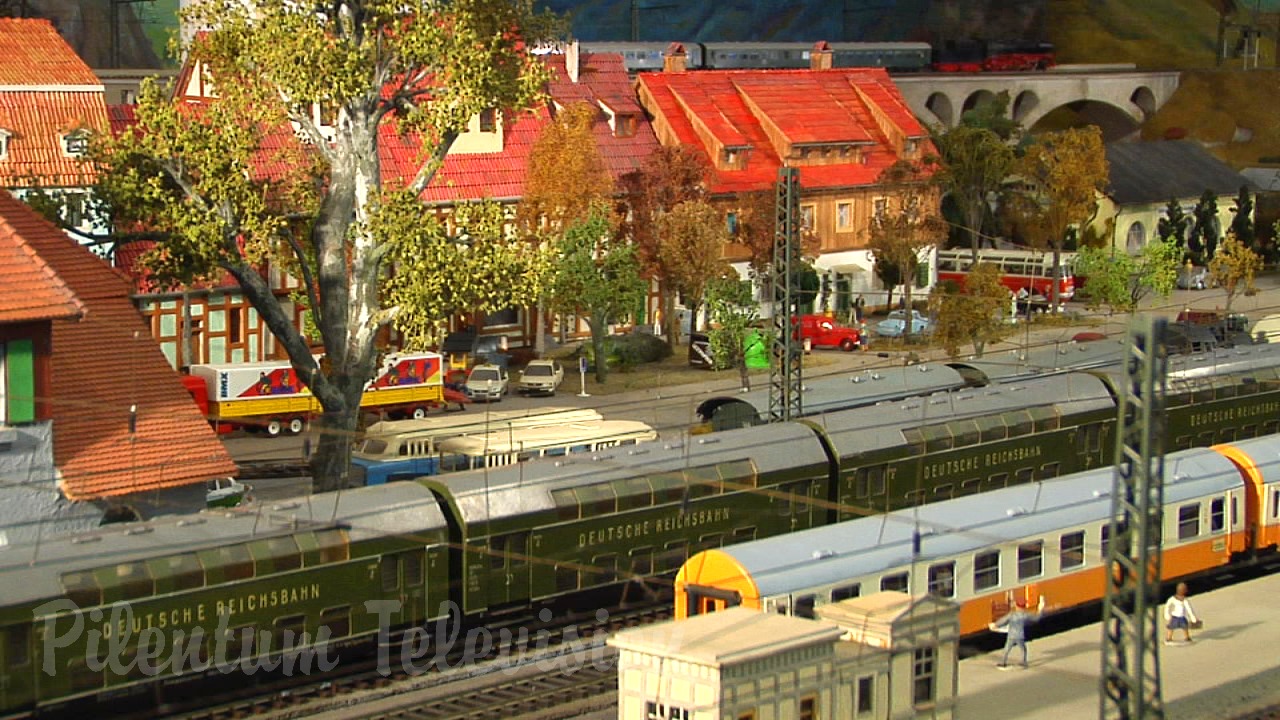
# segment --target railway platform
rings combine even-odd
[[[1194,608],[1205,624],[1188,645],[1160,646],[1160,657],[1163,696],[1167,720],[1199,720],[1203,718],[1241,718],[1280,704],[1280,619],[1275,599],[1280,590],[1280,557],[1273,562],[1270,575],[1212,590],[1212,582],[1202,582],[1191,597]],[[1030,668],[997,669],[999,650],[960,661],[957,717],[990,720],[1019,720],[1099,717],[1099,680],[1101,669],[1101,625],[1096,623],[1042,638],[1032,631]],[[1012,657],[1021,658],[1015,649]]]

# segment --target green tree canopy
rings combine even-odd
[[[1086,247],[1080,249],[1075,261],[1075,274],[1088,279],[1084,294],[1088,309],[1108,308],[1112,312],[1131,312],[1137,309],[1142,299],[1153,293],[1162,297],[1168,297],[1174,289],[1182,258],[1182,250],[1175,241],[1157,239],[1145,245],[1137,257],[1105,248]]]
[[[641,276],[638,258],[633,244],[617,234],[610,220],[607,208],[597,204],[585,219],[567,226],[560,244],[560,253],[553,282],[552,306],[559,311],[576,314],[586,319],[590,330],[595,360],[595,374],[598,382],[604,383],[607,378],[604,344],[609,325],[632,315],[642,307],[648,285]]]
[[[133,218],[146,223],[164,238],[147,261],[158,276],[185,283],[230,273],[323,407],[321,440],[311,461],[318,491],[342,487],[349,462],[349,436],[356,427],[364,385],[373,375],[377,361],[376,336],[396,315],[381,304],[396,221],[405,235],[427,219],[427,209],[415,215],[396,193],[416,199],[470,119],[483,111],[502,111],[508,119],[538,99],[547,76],[545,65],[527,51],[559,28],[545,16],[534,16],[529,0],[407,0],[340,0],[322,6],[267,0],[246,4],[201,0],[184,10],[184,21],[205,29],[189,46],[188,62],[212,82],[216,97],[198,105],[172,102],[155,87],[144,90],[137,108],[137,129],[98,145],[104,194],[117,212],[117,228]],[[300,278],[308,309],[325,350],[323,368],[313,359],[311,346],[261,270],[268,262]],[[380,145],[390,126],[419,147],[416,172],[394,187],[383,187]],[[380,219],[383,208],[396,210]]]

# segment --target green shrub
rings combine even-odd
[[[634,333],[625,335],[613,335],[604,339],[604,347],[608,366],[625,372],[641,364],[660,361],[670,356],[671,350],[662,338],[646,333]],[[575,357],[586,356],[590,367],[594,367],[593,346],[589,339],[584,341]]]

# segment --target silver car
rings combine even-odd
[[[474,401],[500,401],[509,390],[509,376],[506,368],[497,365],[486,364],[475,366],[468,375],[464,388],[466,394]]]
[[[564,376],[564,370],[559,361],[551,359],[536,359],[529,362],[521,374],[516,386],[518,393],[554,395]]]

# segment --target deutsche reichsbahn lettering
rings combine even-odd
[[[949,459],[929,464],[924,467],[923,480],[933,480],[983,470],[991,467],[1037,459],[1042,456],[1042,448],[1036,444],[991,452],[971,455],[965,457]]]
[[[621,540],[638,538],[658,533],[664,533],[711,524],[727,522],[730,518],[730,511],[726,508],[716,508],[672,515],[654,520],[646,520],[623,523],[596,530],[579,533],[579,547],[584,547]]]

